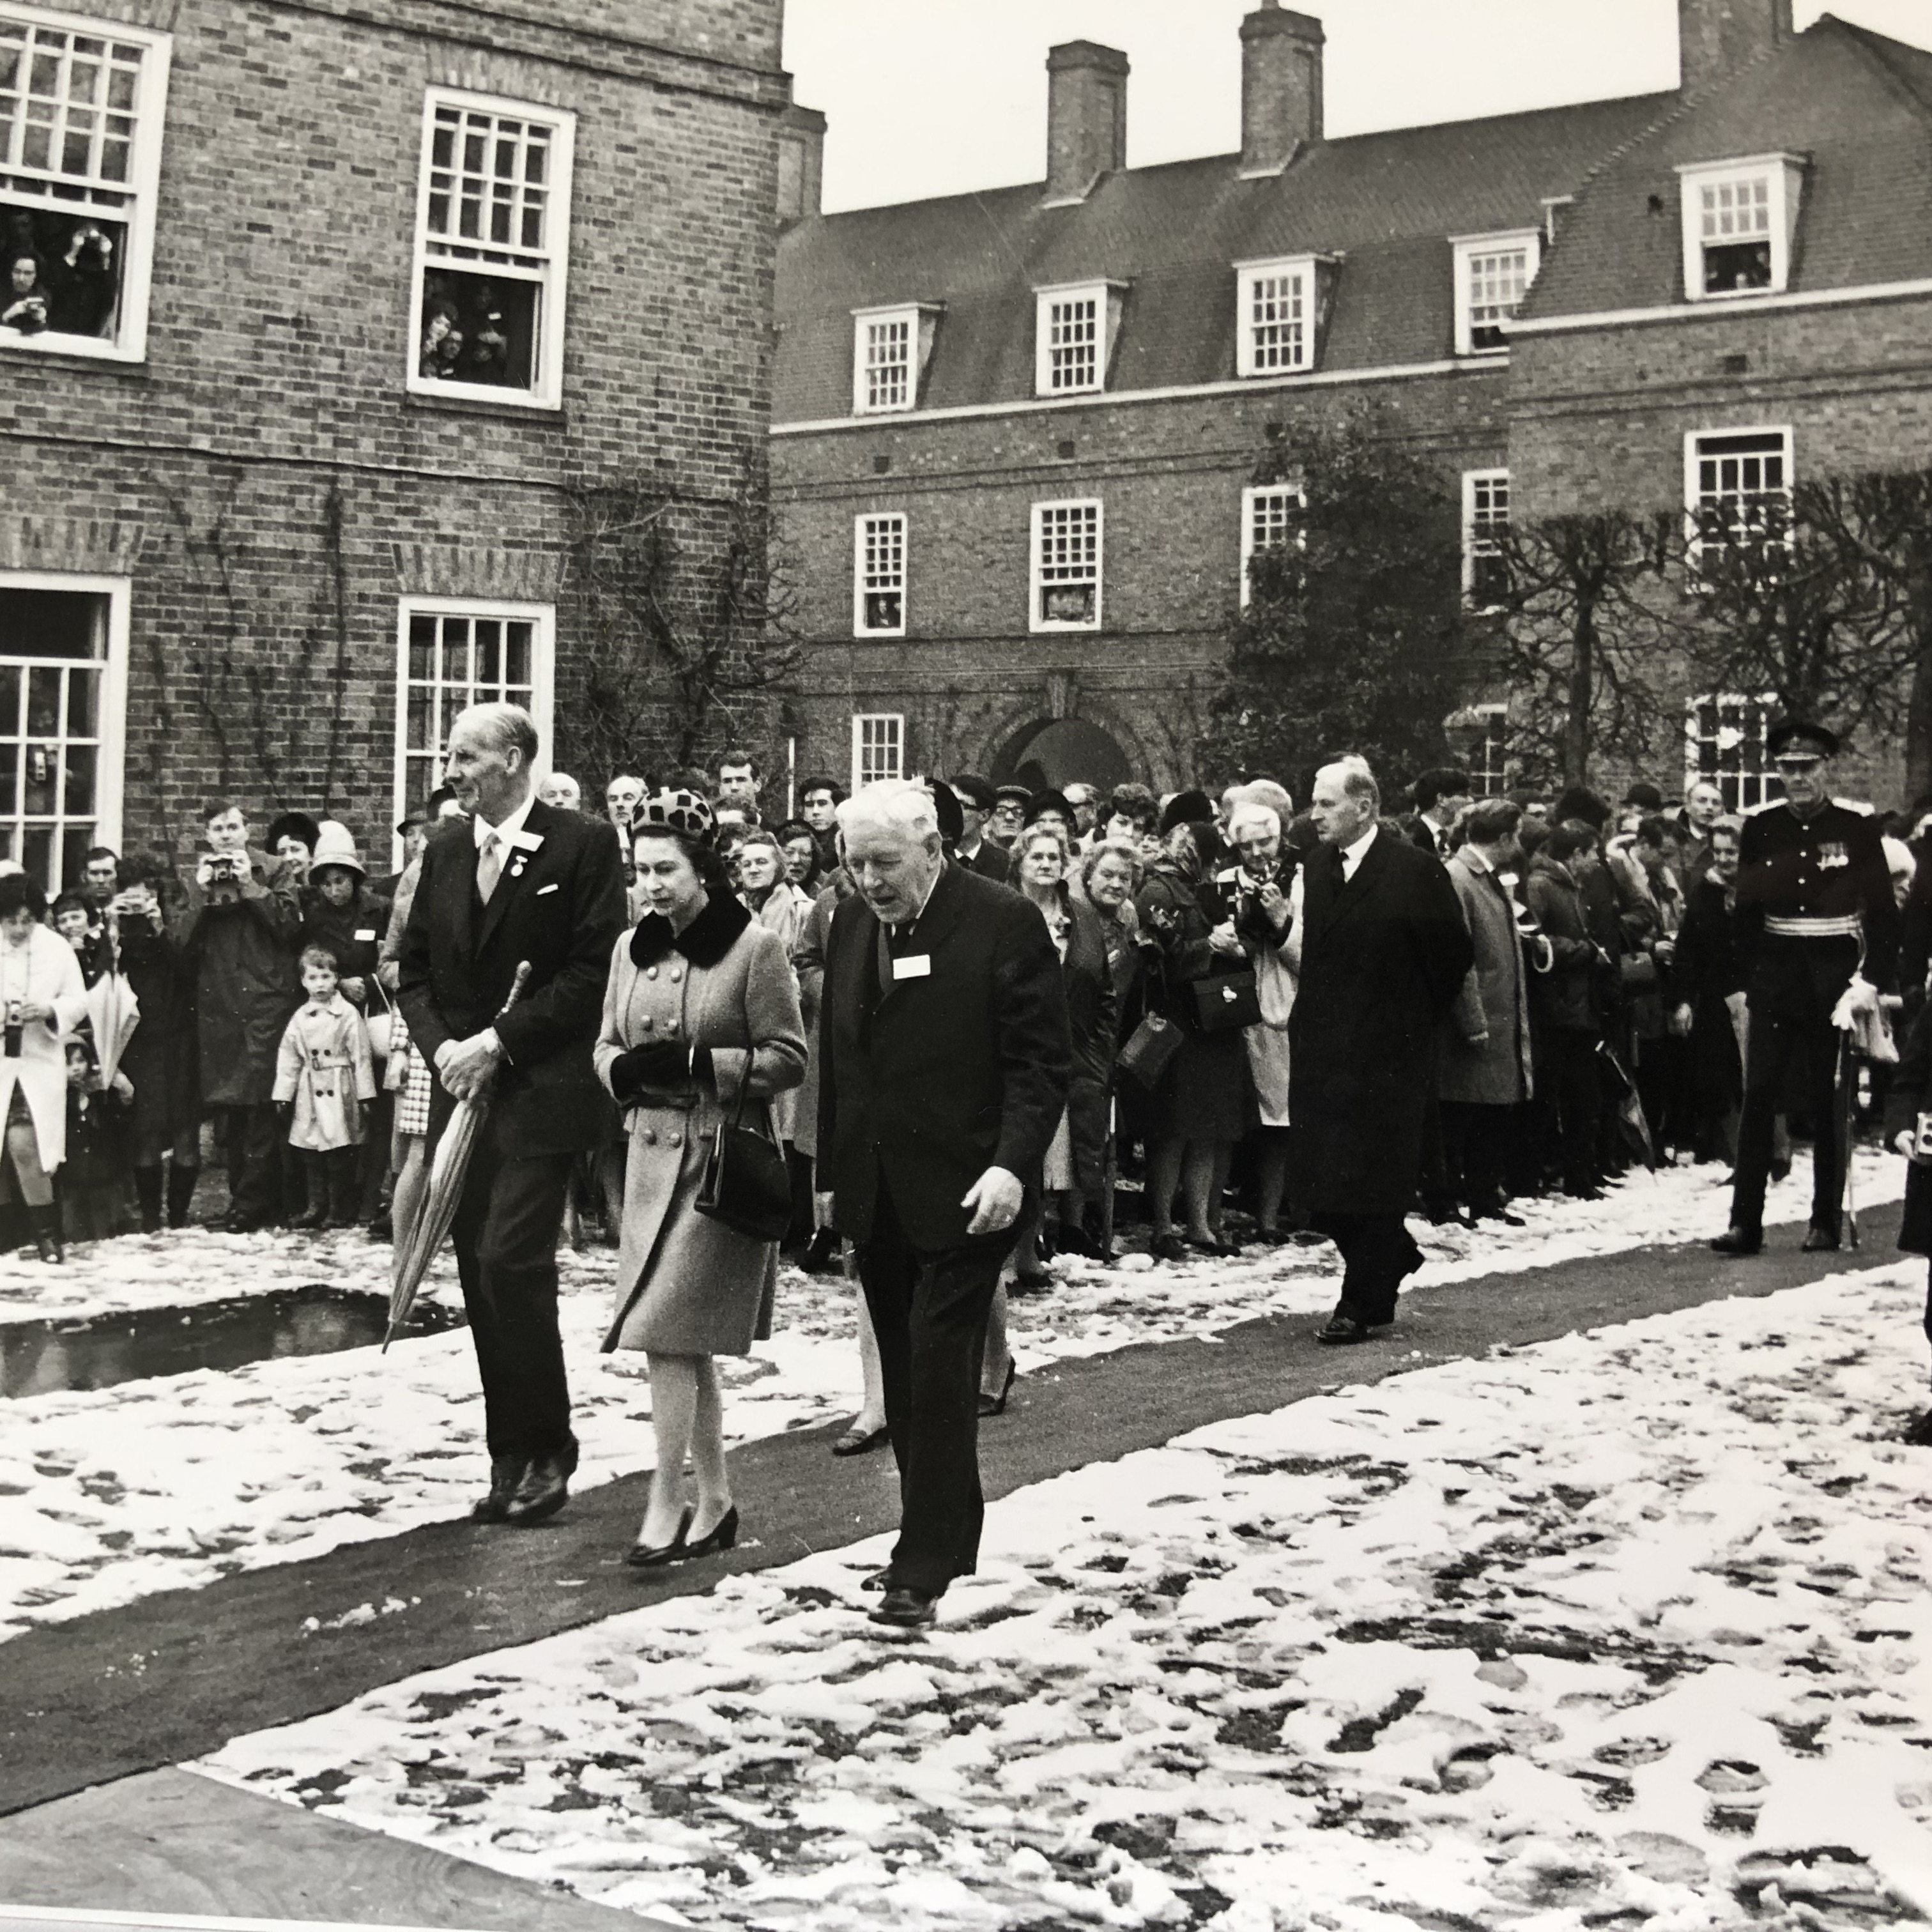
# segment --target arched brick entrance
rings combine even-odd
[[[1103,794],[1136,776],[1128,758],[1114,738],[1103,728],[1086,718],[1045,718],[1024,724],[1010,736],[994,760],[989,776],[994,784],[1022,783],[1036,790],[1081,781],[1096,786]]]

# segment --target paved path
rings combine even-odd
[[[723,1573],[772,1567],[890,1528],[896,1516],[896,1486],[888,1456],[830,1462],[829,1426],[748,1443],[731,1454],[748,1540],[728,1558],[638,1576],[618,1562],[640,1515],[649,1478],[640,1474],[584,1493],[550,1526],[526,1533],[441,1523],[45,1628],[0,1647],[0,1816],[212,1751],[231,1737],[334,1708],[380,1684],[709,1586]],[[1736,1294],[1757,1294],[1892,1258],[1898,1209],[1868,1215],[1863,1251],[1802,1256],[1797,1228],[1773,1230],[1772,1252],[1748,1262],[1722,1262],[1700,1245],[1642,1250],[1454,1283],[1404,1297],[1402,1319],[1384,1338],[1346,1352],[1317,1348],[1309,1316],[1246,1322],[1214,1340],[1148,1344],[1051,1366],[1018,1383],[1008,1418],[982,1430],[982,1462],[992,1496],[1226,1419],[1274,1408],[1345,1381],[1355,1382]],[[406,1609],[331,1629],[347,1614],[399,1599]]]

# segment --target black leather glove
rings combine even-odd
[[[611,1064],[610,1078],[613,1093],[620,1103],[627,1103],[646,1089],[663,1090],[680,1087],[692,1080],[709,1081],[711,1069],[711,1050],[705,1046],[692,1048],[672,1042],[656,1042],[625,1052]]]

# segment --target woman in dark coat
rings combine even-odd
[[[1016,1280],[1023,1288],[1046,1286],[1037,1247],[1046,1204],[1054,1208],[1053,1245],[1075,1252],[1089,1250],[1084,1232],[1084,1207],[1098,1198],[1106,1178],[1111,1086],[1116,1048],[1114,983],[1102,922],[1091,906],[1072,896],[1068,884],[1069,842],[1061,827],[1043,819],[1022,832],[1012,851],[1020,890],[1040,908],[1061,958],[1069,1016],[1072,1067],[1067,1106],[1043,1166],[1041,1209],[1025,1216],[1016,1247]]]
[[[1739,834],[1736,825],[1720,822],[1712,828],[1712,863],[1707,873],[1692,886],[1676,946],[1672,984],[1682,1001],[1673,1018],[1679,1033],[1688,1032],[1692,1090],[1696,1100],[1693,1152],[1699,1161],[1720,1156],[1734,1162],[1743,1089],[1743,1068],[1736,1018],[1743,1004],[1744,977],[1736,942],[1736,881],[1738,868]]]
[[[1902,1252],[1932,1256],[1932,1156],[1919,1154],[1919,1123],[1932,1114],[1932,1005],[1922,1007],[1912,1028],[1887,1092],[1885,1130],[1886,1143],[1909,1160],[1903,1215],[1897,1244]],[[1912,1445],[1932,1447],[1932,1412],[1928,1412],[1909,1429],[1903,1439]],[[1929,1340],[1932,1339],[1932,1283],[1929,1283],[1923,1327]]]
[[[1222,1202],[1234,1147],[1248,1127],[1250,1079],[1245,1042],[1240,1028],[1204,1034],[1200,1030],[1190,988],[1196,981],[1241,970],[1244,950],[1231,922],[1211,924],[1202,903],[1201,890],[1220,842],[1210,822],[1182,820],[1171,826],[1135,904],[1143,942],[1150,950],[1150,1005],[1183,1031],[1183,1043],[1150,1096],[1144,1119],[1148,1142],[1148,1210],[1154,1230],[1152,1251],[1160,1259],[1181,1260],[1189,1247],[1222,1256],[1238,1252],[1222,1235]],[[1177,1186],[1184,1192],[1187,1221],[1184,1239],[1174,1231],[1171,1215]]]
[[[194,967],[168,931],[159,895],[160,869],[137,856],[121,862],[121,886],[112,905],[120,968],[140,1006],[141,1016],[123,1052],[119,1066],[134,1090],[128,1130],[142,1232],[153,1232],[161,1226],[164,1158],[170,1162],[165,1180],[167,1226],[184,1226],[200,1175],[201,1100]]]
[[[1139,945],[1133,899],[1142,872],[1137,851],[1130,843],[1105,840],[1084,856],[1077,870],[1087,904],[1096,916],[1113,986],[1114,1035],[1108,1057],[1109,1103],[1104,1174],[1098,1202],[1090,1212],[1089,1231],[1096,1258],[1111,1260],[1120,1140],[1132,1136],[1130,1102],[1139,1090],[1132,1082],[1120,1083],[1114,1078],[1119,1046],[1132,1033],[1142,1017],[1145,955]]]

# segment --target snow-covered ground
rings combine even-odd
[[[1014,1494],[990,1510],[982,1574],[950,1593],[935,1634],[894,1638],[863,1623],[859,1580],[884,1552],[880,1539],[382,1689],[328,1716],[235,1742],[200,1768],[211,1774],[604,1901],[693,1922],[832,1932],[873,1927],[1214,1926],[1220,1932],[1322,1928],[1842,1928],[1906,1922],[1932,1909],[1932,1599],[1926,1588],[1932,1454],[1892,1441],[1924,1387],[1924,1263],[1913,1261],[1437,1367],[1216,1427]]]
[[[467,1336],[460,1331],[404,1341],[385,1357],[368,1348],[0,1402],[0,1637],[262,1564],[287,1562],[464,1514],[482,1484],[482,1406]],[[1138,1254],[1112,1270],[1069,1260],[1057,1290],[1012,1303],[1012,1334],[1022,1371],[1133,1343],[1196,1337],[1262,1315],[1317,1313],[1332,1305],[1340,1264],[1332,1248],[1288,1246],[1168,1267]],[[0,1264],[0,1294],[28,1283],[41,1293],[15,1318],[182,1306],[314,1280],[386,1294],[391,1250],[360,1235],[228,1237],[193,1230],[81,1248],[69,1271],[10,1259]],[[1600,1203],[1525,1202],[1523,1228],[1418,1228],[1431,1258],[1416,1281],[1424,1286],[1707,1235],[1723,1224],[1725,1202],[1708,1167],[1634,1177]],[[740,1442],[848,1414],[858,1396],[854,1288],[792,1272],[781,1283],[778,1333],[748,1359],[724,1364],[728,1439]],[[640,1356],[597,1353],[609,1313],[614,1257],[594,1249],[562,1254],[564,1329],[584,1458],[577,1484],[584,1488],[651,1466],[648,1392]],[[1904,1163],[1867,1153],[1858,1168],[1859,1198],[1872,1202],[1897,1195]],[[1809,1178],[1799,1174],[1773,1191],[1773,1219],[1803,1218]],[[430,1292],[454,1297],[453,1268],[446,1252]]]

